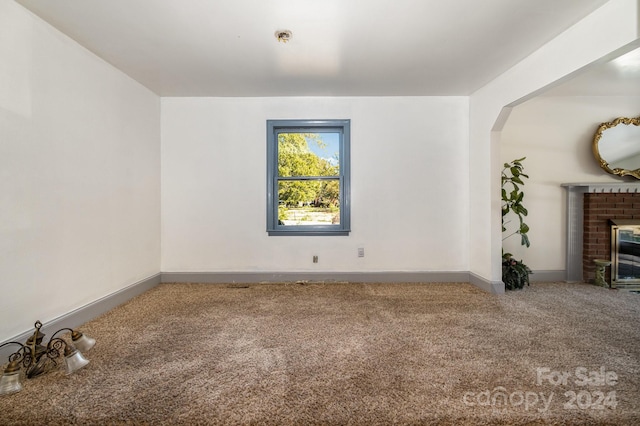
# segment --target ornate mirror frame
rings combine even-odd
[[[614,167],[606,160],[602,157],[599,146],[605,130],[613,128],[620,125],[638,126],[638,134],[640,135],[640,117],[634,118],[619,117],[612,121],[603,123],[598,127],[593,139],[592,149],[595,157],[601,168],[608,172],[608,173],[620,176],[631,176],[640,179],[640,168],[630,170],[625,168]],[[640,137],[639,137],[637,142],[640,148]]]

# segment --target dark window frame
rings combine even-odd
[[[270,236],[345,236],[350,234],[350,209],[351,205],[350,194],[350,120],[313,120],[299,119],[297,120],[267,120],[267,231]],[[339,180],[339,187],[340,219],[339,224],[325,225],[283,225],[278,223],[278,183],[282,181],[303,180],[322,180],[325,179]],[[335,132],[340,133],[339,163],[339,176],[335,177],[306,176],[294,177],[279,177],[278,172],[278,133],[326,133]]]

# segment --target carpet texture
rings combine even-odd
[[[79,328],[98,342],[86,355],[91,364],[69,377],[61,370],[24,382],[24,391],[0,398],[0,424],[162,425],[257,424],[337,425],[408,424],[640,424],[640,295],[583,284],[544,283],[496,297],[465,283],[432,284],[286,283],[278,284],[163,284]]]

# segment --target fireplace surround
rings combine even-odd
[[[572,282],[584,281],[594,282],[596,269],[595,259],[611,259],[611,229],[610,220],[623,220],[640,219],[640,183],[567,183],[562,185],[567,191],[567,206],[566,217],[567,234],[566,263],[567,281]],[[607,271],[607,279],[610,283],[610,271]]]

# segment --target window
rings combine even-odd
[[[348,235],[350,228],[350,156],[349,152],[350,136],[350,120],[267,120],[267,232],[271,235]]]

